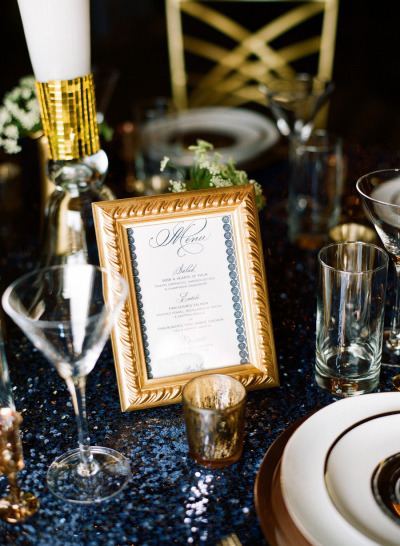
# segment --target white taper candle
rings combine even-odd
[[[91,72],[90,34],[90,0],[18,0],[19,7],[30,57],[36,81],[45,82],[56,80],[70,80],[87,75]]]

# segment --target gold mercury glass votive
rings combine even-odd
[[[188,440],[190,457],[203,466],[211,468],[219,468],[231,465],[240,458],[243,447],[244,423],[246,396],[246,390],[241,382],[230,376],[219,374],[209,374],[194,378],[185,385],[182,395],[186,431]]]
[[[377,235],[374,229],[364,225],[356,223],[343,223],[345,224],[340,224],[332,228],[329,232],[329,239],[334,242],[355,241],[359,241],[369,243],[377,243]]]
[[[9,483],[8,492],[4,498],[0,498],[0,519],[9,523],[21,523],[36,513],[39,509],[40,505],[38,499],[30,492],[21,491],[17,479],[17,475],[24,467],[24,462],[19,427],[22,421],[21,415],[17,412],[7,407],[0,407],[0,473],[8,478]]]

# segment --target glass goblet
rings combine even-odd
[[[48,469],[47,482],[51,491],[61,499],[78,503],[93,503],[112,497],[126,485],[131,475],[129,463],[121,454],[109,448],[90,445],[86,413],[85,387],[87,375],[93,368],[105,344],[115,319],[125,302],[128,290],[126,281],[119,275],[89,264],[75,265],[67,264],[41,269],[26,275],[17,280],[6,289],[2,301],[5,310],[33,343],[55,367],[60,376],[64,379],[71,395],[77,423],[79,447],[57,458]]]
[[[400,169],[387,169],[366,174],[357,181],[356,187],[362,198],[363,203],[370,219],[374,225],[379,236],[385,248],[391,256],[395,270],[395,300],[392,310],[392,316],[390,328],[384,332],[384,336],[382,356],[382,363],[391,366],[400,366]]]
[[[286,78],[275,76],[270,76],[267,81],[260,86],[267,98],[270,109],[275,118],[277,126],[281,134],[289,139],[289,142],[296,140],[303,142],[307,141],[311,134],[314,126],[316,115],[334,89],[334,85],[332,82],[323,80],[306,73],[300,73],[291,78]]]
[[[296,146],[306,142],[311,135],[314,127],[316,115],[331,94],[334,88],[334,84],[306,73],[300,73],[292,77],[269,76],[265,82],[260,85],[260,89],[266,96],[268,105],[275,119],[279,132],[288,139],[289,147],[289,176],[294,176],[296,167],[295,162]],[[273,216],[284,217],[289,206],[288,200],[285,196],[274,209]]]

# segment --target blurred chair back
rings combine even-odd
[[[266,104],[265,95],[259,90],[259,85],[266,81],[269,73],[289,78],[299,72],[309,72],[329,81],[332,77],[339,0],[219,0],[166,0],[166,11],[172,95],[178,109],[216,105],[238,106],[248,103]],[[246,19],[258,25],[257,30],[249,30],[243,25]],[[206,70],[196,73],[191,71],[189,61]],[[244,10],[238,20],[234,20],[233,13],[239,8]]]

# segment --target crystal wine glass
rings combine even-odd
[[[331,82],[323,80],[306,73],[300,73],[292,77],[285,78],[271,75],[264,83],[260,85],[260,90],[265,94],[270,109],[276,121],[278,129],[282,136],[287,137],[289,144],[289,155],[290,177],[295,169],[295,154],[296,146],[306,142],[312,134],[317,113],[333,91],[335,85]],[[289,205],[287,198],[281,200],[274,214],[279,217],[285,214]]]
[[[384,332],[384,336],[382,356],[382,363],[391,366],[400,366],[400,169],[389,169],[370,173],[360,178],[357,182],[356,187],[361,196],[367,212],[382,242],[392,259],[395,269],[395,302],[392,308],[392,319],[390,328]]]
[[[85,387],[87,375],[93,368],[106,342],[115,318],[125,303],[128,289],[126,281],[119,275],[89,264],[76,265],[64,265],[41,269],[26,275],[17,280],[6,289],[2,301],[5,310],[33,343],[55,367],[60,376],[64,379],[71,395],[77,423],[79,447],[57,458],[48,469],[47,482],[52,492],[61,499],[77,503],[90,503],[102,501],[115,495],[126,485],[131,475],[129,463],[121,454],[109,448],[90,445],[86,415]]]
[[[9,484],[8,494],[4,498],[0,499],[0,519],[9,523],[16,523],[25,521],[39,510],[40,505],[38,500],[32,493],[21,491],[18,484],[17,475],[24,467],[24,463],[19,430],[19,426],[22,420],[21,414],[8,407],[2,407],[0,410],[0,472],[8,478]]]
[[[291,78],[284,78],[276,76],[270,76],[266,82],[261,85],[261,89],[266,95],[270,109],[276,120],[277,126],[280,132],[283,136],[288,137],[290,144],[297,140],[302,142],[306,142],[310,136],[314,126],[316,114],[320,109],[334,89],[334,85],[332,82],[323,80],[306,73],[300,73]]]

